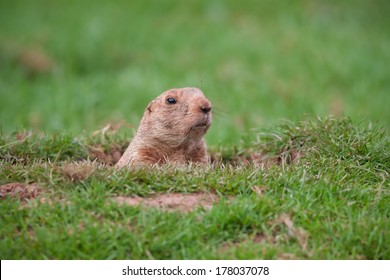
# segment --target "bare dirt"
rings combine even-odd
[[[101,142],[107,144],[96,144],[89,147],[89,158],[93,161],[95,160],[102,163],[109,165],[115,165],[119,160],[128,146],[129,142],[123,143],[106,143],[107,139],[105,137],[115,135],[120,129],[133,129],[134,127],[123,120],[118,122],[110,122],[100,129],[93,132],[93,136],[96,138],[101,138]]]
[[[112,144],[108,149],[103,147],[100,145],[93,146],[89,147],[89,156],[92,161],[96,160],[99,162],[109,165],[114,165],[118,162],[122,155],[124,149],[120,146],[116,144]]]
[[[198,208],[202,208],[208,210],[212,208],[214,204],[219,202],[219,199],[217,195],[210,193],[196,193],[188,194],[170,193],[168,194],[161,194],[157,196],[151,197],[133,197],[119,196],[114,198],[115,201],[123,205],[123,204],[133,206],[141,206],[149,208],[155,208],[167,211],[190,212]]]
[[[15,183],[10,183],[3,185],[0,186],[0,199],[4,199],[8,197],[11,197],[16,198],[22,200],[36,199],[42,192],[41,188],[38,185],[34,184],[29,184],[14,182]]]
[[[39,74],[48,73],[53,70],[55,64],[51,57],[43,50],[39,48],[33,48],[29,49],[26,49],[21,52],[18,58],[19,65],[23,67],[30,74]]]

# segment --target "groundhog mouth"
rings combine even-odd
[[[210,126],[211,122],[208,120],[205,121],[196,123],[192,126],[193,129],[197,129],[206,128]]]
[[[206,123],[202,124],[198,124],[193,126],[193,128],[204,128],[208,126],[208,124]]]

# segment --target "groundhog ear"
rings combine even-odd
[[[147,107],[147,110],[150,114],[152,112],[154,108],[152,107],[154,107],[153,102],[154,104],[154,100],[152,101],[151,101]]]

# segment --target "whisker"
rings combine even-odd
[[[213,108],[213,116],[217,118],[220,118],[226,120],[231,120],[231,115],[225,110],[221,110],[218,108]]]
[[[213,110],[216,110],[217,112],[221,112],[225,114],[229,114],[229,111],[225,109],[221,108],[217,106],[213,106]]]

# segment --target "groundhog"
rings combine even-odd
[[[187,88],[176,88],[166,91],[148,104],[135,136],[116,166],[121,167],[138,165],[171,164],[177,164],[181,165],[190,163],[203,164],[209,163],[209,159],[205,142],[203,138],[211,125],[212,117],[211,111],[213,106],[200,89],[187,87]]]

